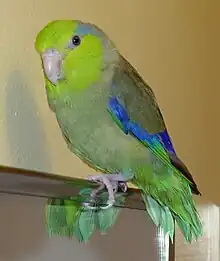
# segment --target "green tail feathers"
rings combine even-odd
[[[174,232],[175,230],[175,220],[183,234],[186,241],[191,243],[193,239],[197,240],[199,236],[203,235],[202,227],[202,223],[194,205],[193,200],[185,200],[183,207],[183,212],[186,212],[178,215],[176,214],[167,207],[160,204],[155,200],[152,197],[142,194],[146,207],[146,209],[152,220],[157,227],[161,227],[166,235],[167,233],[173,243]]]
[[[105,234],[110,227],[114,225],[120,212],[120,207],[112,207],[108,209],[88,209],[82,205],[80,201],[75,198],[68,200],[48,200],[46,208],[46,216],[47,230],[50,237],[55,235],[67,237],[71,237],[75,236],[79,242],[87,242],[94,232],[97,230],[102,234]],[[116,204],[121,205],[125,201],[125,196],[119,193],[116,196]],[[107,192],[103,192],[100,196],[100,199],[106,201],[108,194]],[[91,191],[89,188],[86,192],[90,195]]]
[[[48,200],[46,208],[46,212],[47,230],[50,237],[57,235],[67,237],[71,237],[75,236],[80,242],[87,242],[96,230],[105,235],[109,228],[114,225],[120,212],[120,207],[113,207],[106,209],[97,208],[95,209],[89,209],[83,206],[82,202],[88,202],[92,189],[83,189],[77,197],[67,200],[57,199]],[[142,193],[142,196],[145,203],[147,212],[156,226],[162,228],[165,234],[167,234],[173,243],[175,227],[175,222],[176,222],[183,234],[187,242],[191,243],[193,239],[197,240],[202,234],[202,223],[196,209],[191,194],[186,193],[181,197],[182,203],[171,210],[171,208],[162,204],[161,200],[155,200],[151,196]],[[116,193],[116,205],[123,205],[127,195],[120,193]],[[108,196],[108,192],[103,192],[99,198],[100,202],[106,202]]]

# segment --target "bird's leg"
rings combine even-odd
[[[94,198],[96,197],[99,192],[100,192],[105,188],[105,184],[104,183],[100,183],[100,186],[96,189],[93,190],[91,194],[91,197]]]
[[[94,181],[100,184],[100,186],[96,189],[92,191],[91,196],[92,200],[93,198],[94,200],[98,193],[106,187],[108,192],[109,198],[108,196],[107,206],[105,207],[101,207],[102,209],[106,209],[112,207],[115,202],[115,195],[114,195],[118,190],[120,187],[123,192],[126,192],[127,188],[126,182],[129,180],[121,174],[99,174],[101,175],[89,176],[88,178],[89,180]],[[89,204],[83,204],[85,205],[89,208],[96,209],[95,207],[91,207]]]
[[[105,184],[104,183],[100,183],[99,181],[100,185],[98,188],[93,190],[91,194],[91,200],[92,202],[96,200],[95,199],[98,193],[104,189],[105,188]],[[97,207],[94,207],[89,204],[91,203],[83,203],[84,206],[90,209],[97,209]]]

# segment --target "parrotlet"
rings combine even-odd
[[[84,162],[100,173],[88,178],[99,183],[100,187],[91,193],[91,200],[96,198],[99,192],[106,188],[109,196],[104,209],[112,207],[115,202],[115,195],[119,189],[126,192],[128,181],[139,188],[146,206],[146,210],[156,225],[162,227],[167,234],[172,238],[174,233],[174,224],[176,220],[186,239],[190,242],[202,235],[202,223],[191,194],[201,195],[189,170],[179,158],[176,153],[166,127],[165,122],[153,91],[136,70],[120,52],[102,29],[93,24],[77,20],[55,20],[47,24],[39,33],[36,38],[35,47],[40,56],[44,75],[46,92],[50,108],[55,114],[64,138],[69,149]],[[88,203],[87,208],[93,207]]]

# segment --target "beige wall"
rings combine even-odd
[[[64,175],[79,176],[85,176],[93,172],[77,159],[68,151],[54,117],[47,105],[39,59],[34,49],[34,42],[37,32],[49,21],[53,19],[81,19],[96,23],[102,27],[116,43],[121,51],[136,67],[152,87],[157,97],[178,153],[190,168],[204,196],[220,204],[219,187],[220,181],[219,152],[219,93],[220,81],[218,75],[220,57],[219,16],[220,0],[178,0],[156,1],[144,0],[113,0],[109,1],[97,0],[83,0],[79,1],[69,0],[19,0],[3,0],[0,10],[0,73],[0,164],[60,173]],[[40,247],[46,248],[46,244],[53,248],[53,251],[57,251],[53,244],[58,244],[59,240],[52,243],[45,243],[46,239],[37,239],[30,232],[29,236],[36,240],[35,248]],[[72,251],[67,246],[71,244],[65,241],[67,245],[63,243],[64,251]],[[41,211],[37,208],[36,215],[44,215]],[[140,233],[142,228],[138,227]],[[14,235],[9,238],[13,239]]]
[[[30,0],[3,0],[0,12],[0,66],[1,70],[0,87],[0,160],[0,164],[57,172],[66,175],[85,176],[93,172],[77,159],[67,150],[54,116],[50,111],[47,105],[39,59],[34,49],[34,42],[37,32],[51,19],[73,18],[86,20],[96,23],[102,27],[117,44],[122,53],[134,64],[152,87],[155,92],[164,115],[169,130],[179,154],[187,164],[191,170],[204,195],[220,203],[220,198],[218,193],[220,169],[218,153],[219,141],[219,91],[220,81],[218,75],[220,52],[219,24],[218,11],[220,7],[220,1],[196,0],[171,0],[163,1],[137,0],[108,1],[98,0],[89,1],[57,0],[38,1]]]

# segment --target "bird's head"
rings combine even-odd
[[[57,20],[49,23],[38,33],[35,43],[35,47],[41,58],[44,73],[46,80],[51,84],[47,84],[53,89],[54,92],[59,91],[63,82],[67,82],[69,87],[79,90],[85,88],[99,79],[101,75],[107,68],[111,68],[113,71],[119,58],[115,47],[113,43],[103,31],[95,25],[76,20]]]

